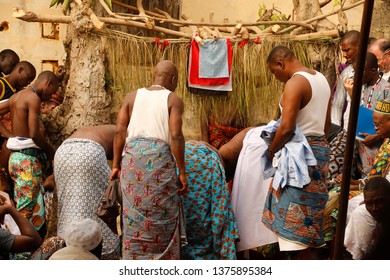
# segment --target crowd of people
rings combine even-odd
[[[0,195],[0,255],[5,259],[121,259],[125,260],[184,259],[218,260],[244,258],[248,249],[274,248],[279,259],[312,259],[329,258],[337,219],[337,202],[340,186],[353,84],[353,78],[358,54],[359,32],[354,30],[345,33],[341,41],[341,48],[347,63],[339,66],[340,72],[333,90],[323,74],[307,67],[285,46],[274,46],[267,59],[269,70],[285,86],[279,102],[281,117],[264,125],[238,129],[226,140],[218,141],[218,147],[203,141],[185,140],[182,130],[184,103],[175,92],[178,82],[178,70],[173,62],[164,60],[156,64],[153,85],[132,91],[126,95],[117,116],[117,123],[79,128],[56,149],[47,139],[41,116],[62,103],[63,99],[60,88],[64,72],[62,67],[57,72],[43,71],[34,82],[36,70],[28,61],[20,61],[16,53],[8,49],[0,52],[0,106],[2,143],[0,157],[1,190]],[[390,85],[386,77],[390,75],[389,40],[379,39],[370,43],[365,63],[360,105],[372,112],[374,134],[363,133],[356,139],[345,246],[352,259],[388,259],[387,241],[390,189],[388,175],[390,124],[390,101],[387,96]],[[97,208],[110,180],[118,180],[122,194],[121,211],[115,231],[96,215]],[[49,221],[55,220],[56,235],[47,233]],[[324,248],[329,248],[326,256],[320,255]]]

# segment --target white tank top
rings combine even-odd
[[[326,122],[327,109],[331,91],[328,83],[324,75],[316,71],[314,75],[303,71],[295,72],[293,76],[297,75],[301,75],[305,77],[309,82],[311,86],[312,92],[312,96],[310,100],[307,105],[298,112],[297,121],[297,125],[302,131],[305,136],[324,136],[325,121]]]
[[[137,137],[152,137],[160,139],[170,144],[171,140],[170,138],[169,121],[168,98],[171,91],[166,89],[160,90],[148,90],[144,88],[136,90],[137,91],[130,120],[127,130],[126,144],[129,139]]]

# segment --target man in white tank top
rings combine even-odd
[[[120,178],[123,196],[123,224],[122,259],[180,259],[180,247],[186,240],[182,237],[184,222],[181,218],[181,204],[179,195],[185,193],[187,189],[187,181],[185,169],[184,154],[185,141],[182,131],[182,116],[184,105],[180,97],[173,92],[177,86],[177,67],[170,61],[161,61],[156,65],[154,84],[149,87],[130,92],[124,100],[117,117],[117,125],[114,143],[114,154],[112,170],[110,179]],[[177,177],[176,170],[180,173]]]
[[[328,198],[326,186],[327,167],[329,158],[329,148],[325,137],[330,125],[330,87],[324,76],[320,73],[306,67],[296,58],[291,50],[283,46],[277,46],[271,52],[267,61],[270,70],[280,82],[285,83],[284,91],[279,103],[282,112],[280,125],[277,130],[273,140],[266,152],[269,160],[273,160],[274,154],[286,144],[293,137],[296,126],[300,128],[307,139],[313,151],[317,161],[317,166],[308,167],[311,183],[301,188],[294,187],[287,185],[282,189],[274,190],[271,183],[263,214],[263,223],[277,235],[281,251],[299,251],[298,258],[303,259],[312,257],[310,248],[320,247],[325,244],[322,229],[323,211]]]

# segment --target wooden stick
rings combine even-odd
[[[136,7],[126,4],[123,3],[116,0],[112,0],[112,3],[118,6],[120,6],[128,9],[132,11],[138,12],[138,9]],[[163,18],[165,17],[160,14],[145,10],[147,11],[145,11],[146,15],[147,15],[155,17],[165,19]]]
[[[314,21],[320,20],[332,15],[336,14],[341,10],[343,11],[351,9],[364,3],[364,0],[361,0],[349,6],[344,7],[332,12],[315,17],[304,21],[304,23],[310,23]],[[296,28],[296,27],[291,26],[289,27],[284,29],[278,32],[277,34],[283,34],[292,30]]]

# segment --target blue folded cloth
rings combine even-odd
[[[273,163],[269,160],[265,152],[261,156],[264,168],[264,177],[265,179],[273,177],[273,187],[276,191],[280,185],[282,189],[285,185],[301,188],[310,183],[311,179],[308,170],[308,166],[315,166],[317,163],[311,148],[300,128],[297,126],[294,132],[294,135],[290,141],[285,144],[285,146],[275,153]],[[272,141],[276,131],[280,124],[280,119],[277,121],[271,121],[264,129],[261,136],[268,146]]]
[[[228,52],[226,39],[221,39],[219,40],[204,40],[204,45],[199,47],[199,78],[225,78],[229,77],[228,58]]]

